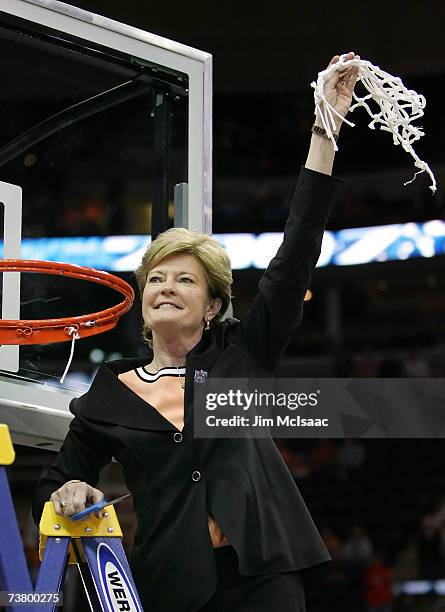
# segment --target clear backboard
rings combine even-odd
[[[2,86],[0,101],[0,255],[4,258],[38,259],[68,262],[119,272],[137,289],[132,273],[151,237],[174,224],[211,232],[211,55],[53,0],[1,0],[0,15],[0,74]],[[63,385],[59,382],[70,352],[70,343],[29,346],[0,346],[0,421],[9,424],[14,442],[57,449],[65,434],[69,418],[69,400],[87,390],[100,361],[116,357],[143,354],[139,301],[112,332],[77,342],[72,367]],[[81,281],[45,275],[4,273],[1,282],[1,317],[9,319],[39,319],[64,317],[93,312],[116,304],[121,298],[111,290]]]

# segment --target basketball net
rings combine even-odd
[[[405,186],[413,182],[418,174],[425,172],[429,174],[432,182],[430,188],[434,194],[436,190],[436,183],[435,178],[428,164],[420,159],[414,151],[413,143],[421,138],[425,133],[418,127],[414,126],[413,122],[422,117],[426,102],[425,97],[412,90],[407,89],[399,77],[394,77],[368,61],[361,59],[344,60],[343,54],[337,62],[318,74],[317,81],[310,84],[314,88],[315,110],[316,117],[320,118],[327,135],[332,141],[335,151],[339,150],[333,134],[336,129],[335,115],[353,128],[355,124],[340,115],[327,100],[324,94],[324,82],[337,70],[342,71],[351,66],[359,66],[357,81],[360,81],[369,93],[360,98],[354,91],[353,96],[354,103],[350,108],[351,113],[358,107],[364,107],[373,120],[367,126],[373,130],[378,126],[382,130],[392,133],[394,145],[399,145],[414,158],[414,165],[418,169],[411,180],[404,183]],[[377,106],[374,113],[369,105],[373,100]]]

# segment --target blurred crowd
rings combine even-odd
[[[335,375],[339,377],[378,378],[400,378],[445,377],[445,363],[443,354],[432,354],[413,349],[406,351],[398,351],[378,353],[365,346],[361,351],[354,353],[342,352],[336,356]]]
[[[416,540],[416,548],[417,570],[419,578],[427,580],[433,580],[442,579],[445,575],[445,500],[442,500],[436,510],[424,515],[420,522]]]
[[[385,559],[385,554],[376,549],[364,526],[360,524],[347,525],[347,518],[344,523],[334,526],[321,524],[321,534],[333,561],[314,579],[323,582],[311,590],[312,581],[309,577],[309,597],[314,610],[369,612],[390,612],[392,608],[392,572]],[[278,440],[277,444],[291,472],[300,488],[306,480],[326,481],[342,483],[343,487],[359,481],[362,477],[362,469],[367,457],[365,446],[360,440],[349,439],[341,440],[321,439],[317,442],[307,444],[305,449],[296,449],[294,440]],[[341,496],[341,485],[337,493]]]
[[[346,479],[354,476],[360,469],[363,465],[366,457],[365,449],[362,443],[358,440],[346,439],[340,445],[335,444],[333,440],[327,438],[323,438],[316,444],[305,450],[296,450],[294,445],[291,446],[283,440],[278,441],[278,447],[292,474],[297,482],[311,477],[315,473],[319,472],[335,474],[339,478]]]
[[[349,531],[343,541],[333,530],[326,528],[322,530],[322,536],[332,557],[332,562],[327,568],[323,580],[325,604],[323,609],[336,610],[353,610],[357,612],[391,612],[393,600],[393,586],[392,571],[381,553],[375,550],[373,544],[362,526],[356,524]]]
[[[25,194],[33,199],[33,208],[24,207],[24,233],[25,237],[58,236],[87,236],[149,233],[151,219],[151,206],[148,198],[134,197],[123,181],[111,180],[109,184],[97,185],[93,194],[82,194],[78,200],[47,186],[35,185],[33,192]],[[282,232],[287,218],[292,191],[296,180],[297,169],[289,178],[281,178],[267,175],[267,179],[254,179],[248,176],[236,181],[215,177],[215,187],[213,207],[213,233],[243,233]],[[365,185],[349,192],[346,181],[333,210],[327,228],[333,231],[348,228],[430,220],[443,218],[445,211],[445,198],[441,191],[432,199],[426,185],[422,185],[422,189],[401,192],[399,197],[384,196],[384,187],[379,187],[378,181],[371,190]],[[173,219],[173,206],[170,206],[170,219]],[[35,215],[35,209],[48,214]],[[401,189],[403,180],[399,178]]]
[[[369,177],[355,190],[348,189],[348,175],[342,174],[346,182],[339,195],[326,228],[333,231],[348,228],[392,224],[416,221],[417,222],[443,218],[445,210],[445,198],[441,192],[433,199],[424,182],[420,190],[418,185],[410,191],[403,187],[403,177],[394,170],[393,180],[394,184],[399,184],[401,190],[399,196],[392,196],[385,193],[385,185],[379,185],[379,178],[373,177],[373,187],[368,187]],[[288,212],[292,188],[296,180],[297,170],[293,170],[292,178],[268,180],[270,176],[256,180],[249,177],[239,183],[228,182],[217,178],[215,182],[214,223],[214,231],[219,233],[242,232],[258,233],[272,231],[279,232],[283,231]]]

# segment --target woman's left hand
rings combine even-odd
[[[326,81],[324,85],[324,93],[327,100],[332,107],[343,117],[345,117],[351,105],[352,99],[352,95],[356,82],[359,70],[357,66],[351,66],[344,71],[334,71]],[[349,52],[344,59],[349,60],[356,58],[359,59],[361,58],[353,52]],[[329,63],[330,66],[338,62],[340,58],[336,54]],[[338,121],[340,120],[336,117]]]

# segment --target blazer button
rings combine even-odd
[[[198,471],[194,471],[192,474],[192,479],[194,482],[198,482],[201,478],[201,473]]]
[[[179,443],[183,441],[183,437],[182,433],[178,432],[175,432],[173,436],[174,441],[177,443]]]

